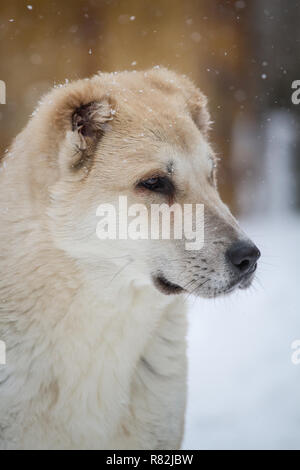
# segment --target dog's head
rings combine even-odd
[[[154,69],[144,73],[124,72],[113,74],[100,74],[88,80],[79,81],[56,90],[47,96],[34,119],[51,125],[48,136],[51,153],[48,163],[56,174],[50,186],[51,202],[48,212],[51,220],[51,232],[57,244],[80,262],[103,269],[103,265],[118,267],[129,278],[153,283],[161,291],[168,294],[188,291],[200,296],[211,297],[250,285],[260,253],[254,244],[243,234],[234,218],[219,196],[216,184],[216,159],[207,138],[209,119],[205,98],[188,79],[164,69]],[[120,196],[125,197],[128,210],[136,203],[141,209],[135,228],[145,222],[153,224],[151,208],[158,205],[186,207],[204,204],[204,246],[187,250],[187,234],[175,238],[173,230],[177,222],[174,213],[170,215],[171,236],[167,239],[143,236],[139,239],[125,235],[119,215]],[[96,233],[99,222],[99,205],[109,204],[116,208],[116,226],[108,228],[108,240],[99,240]],[[197,220],[193,220],[189,230],[199,229]]]

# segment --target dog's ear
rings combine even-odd
[[[97,145],[108,129],[109,122],[113,119],[114,111],[113,103],[107,97],[100,101],[94,101],[84,104],[82,104],[75,109],[71,117],[71,126],[72,132],[68,134],[68,139],[73,147],[73,156],[70,165],[73,170],[78,170],[83,167],[88,168]]]
[[[75,110],[72,116],[72,131],[77,132],[81,135],[83,139],[87,140],[89,139],[93,140],[98,139],[103,135],[104,131],[104,124],[112,119],[112,110],[111,106],[109,102],[105,100],[101,102],[92,102],[85,104],[83,104],[76,109]]]
[[[192,118],[195,123],[201,132],[207,137],[210,127],[212,123],[210,117],[207,105],[207,98],[197,89],[193,95],[189,97],[188,103],[188,107]]]
[[[152,69],[147,72],[147,77],[151,82],[151,86],[158,88],[170,94],[175,93],[179,93],[183,96],[185,107],[196,125],[203,134],[207,135],[211,124],[210,117],[207,105],[207,99],[203,93],[198,89],[188,77],[173,72],[163,67]]]
[[[209,130],[212,123],[210,118],[210,114],[208,110],[208,101],[206,97],[194,84],[188,77],[184,76],[179,77],[180,88],[185,98],[186,105],[191,117],[196,125],[203,134],[207,136]]]

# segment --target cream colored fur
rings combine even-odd
[[[207,141],[208,116],[205,97],[186,79],[164,69],[137,73],[102,74],[54,90],[44,98],[36,112],[3,159],[0,172],[0,338],[7,344],[7,366],[0,366],[0,449],[178,449],[183,436],[186,393],[186,303],[184,295],[168,296],[159,291],[152,282],[151,273],[163,270],[171,282],[177,282],[191,291],[198,285],[197,295],[214,296],[226,290],[229,274],[224,262],[224,249],[240,233],[237,224],[220,200],[215,186],[211,179],[213,153]],[[201,254],[186,253],[182,244],[171,241],[120,241],[100,242],[95,235],[97,206],[104,202],[114,202],[121,193],[132,202],[165,202],[161,196],[136,192],[133,185],[143,176],[164,170],[171,158],[174,165],[174,177],[179,188],[178,202],[201,202],[207,205],[206,222],[208,243]],[[95,124],[92,135],[84,136],[71,121],[77,108],[92,102],[99,103],[89,117]],[[78,163],[78,148],[86,160]],[[202,288],[200,273],[208,281]],[[99,129],[103,135],[93,140]]]

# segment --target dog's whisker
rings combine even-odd
[[[125,265],[120,268],[113,276],[109,282],[107,286],[107,287],[116,279],[118,275],[126,269],[133,261],[133,260],[131,257],[126,264],[125,262]]]

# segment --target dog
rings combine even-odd
[[[44,97],[23,131],[19,134],[1,162],[0,189],[0,339],[6,343],[8,362],[0,367],[0,448],[6,449],[179,449],[182,442],[186,401],[186,293],[204,297],[214,297],[251,285],[260,254],[258,248],[245,235],[218,194],[216,179],[216,159],[208,137],[210,121],[206,98],[188,78],[163,68],[156,68],[143,72],[100,73],[88,79],[76,81],[54,89]],[[204,247],[199,250],[187,250],[183,239],[101,240],[96,236],[97,208],[100,203],[116,204],[119,195],[126,196],[129,204],[142,204],[148,208],[154,204],[204,204]]]

